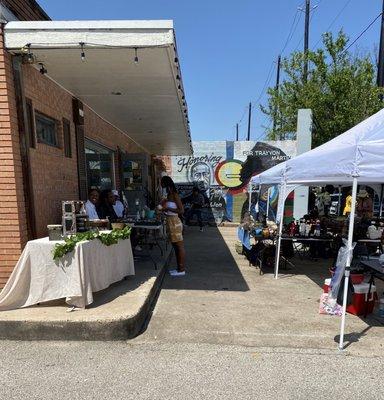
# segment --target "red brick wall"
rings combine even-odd
[[[36,148],[30,148],[30,164],[36,220],[36,233],[39,238],[47,235],[47,224],[61,222],[61,201],[65,199],[78,199],[78,184],[76,146],[72,107],[72,95],[64,90],[46,76],[42,76],[34,67],[24,64],[22,68],[25,96],[32,101],[32,108],[58,121],[58,147],[50,146],[36,141]],[[0,163],[0,192],[3,196],[0,205],[0,288],[5,283],[27,239],[26,219],[23,196],[21,163],[16,110],[10,54],[2,52],[0,56]],[[85,106],[84,110],[85,132],[86,137],[116,151],[118,147],[129,153],[142,152],[141,148],[126,135],[111,125]],[[71,121],[71,134],[72,158],[64,157],[62,118]],[[117,164],[115,180],[118,184]]]
[[[32,181],[34,196],[36,223],[36,233],[39,238],[47,235],[47,223],[60,223],[61,213],[61,200],[78,199],[78,187],[75,131],[73,122],[72,101],[72,95],[65,91],[48,78],[43,76],[33,66],[23,65],[23,74],[26,98],[30,99],[35,110],[57,120],[58,147],[36,142],[36,148],[30,148],[30,163],[32,175]],[[71,122],[71,136],[72,158],[66,158],[64,154],[63,141],[63,117]]]
[[[27,240],[27,233],[23,186],[21,160],[17,115],[11,61],[10,55],[4,51],[3,44],[3,36],[0,31],[0,193],[1,197],[0,208],[0,286],[3,286],[11,272],[19,256],[21,251]]]
[[[37,237],[44,237],[47,233],[47,224],[54,223],[60,223],[61,213],[61,200],[78,199],[78,185],[75,131],[73,122],[72,101],[72,96],[48,78],[42,75],[33,66],[23,65],[23,72],[26,97],[31,100],[34,109],[58,121],[58,138],[59,146],[55,147],[40,143],[36,143],[36,149],[30,148],[30,160],[34,195]],[[130,138],[104,120],[85,105],[84,109],[85,137],[114,150],[119,147],[124,151],[132,153],[142,151]],[[63,117],[71,122],[72,159],[64,157],[63,138],[63,128],[62,121]],[[118,168],[116,163],[115,168],[115,181],[119,189]],[[114,160],[117,164],[117,156]]]

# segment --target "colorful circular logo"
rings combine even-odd
[[[227,160],[218,164],[215,171],[216,181],[221,185],[227,187],[231,189],[237,188],[243,185],[243,183],[240,179],[240,175],[242,167],[242,162],[238,160]]]

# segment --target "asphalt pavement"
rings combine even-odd
[[[127,342],[1,342],[0,398],[5,400],[38,399],[70,400],[77,399],[153,399],[175,400],[198,399],[320,399],[325,398],[352,399],[383,399],[381,383],[384,372],[384,364],[380,358],[353,357],[331,353],[315,354],[309,351],[265,349],[223,345],[175,344],[150,343],[133,345]]]

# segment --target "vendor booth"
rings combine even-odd
[[[39,226],[29,236],[20,258],[0,295],[0,310],[24,307],[64,297],[69,305],[83,308],[93,302],[92,293],[106,288],[111,284],[135,273],[132,251],[140,246],[144,252],[148,246],[158,245],[157,237],[151,232],[162,232],[163,224],[160,218],[156,219],[153,200],[156,196],[158,177],[154,175],[155,168],[151,163],[154,156],[188,154],[192,153],[188,111],[172,21],[13,21],[4,27],[5,46],[15,66],[14,71],[18,83],[17,104],[21,125],[25,125],[27,132],[22,161],[25,165],[24,187],[28,189],[28,211],[33,218],[27,218],[29,223]],[[118,200],[120,209],[115,207]],[[65,98],[62,104],[60,96]]]
[[[384,179],[383,175],[384,159],[384,109],[377,113],[341,135],[317,148],[287,161],[253,178],[251,182],[269,185],[278,184],[280,188],[279,209],[279,230],[276,259],[275,278],[278,274],[283,222],[282,213],[287,194],[297,186],[310,186],[331,184],[352,186],[352,202],[349,223],[347,249],[348,253],[345,270],[343,312],[339,348],[343,349],[344,336],[346,301],[353,247],[352,243],[353,239],[357,192],[358,184],[381,184]]]

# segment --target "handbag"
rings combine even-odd
[[[345,276],[343,276],[343,278],[341,280],[340,286],[337,297],[337,304],[338,304],[342,306],[343,304],[344,289],[345,283]],[[346,306],[347,306],[351,305],[353,301],[354,288],[352,283],[350,278],[349,278],[348,285],[347,299]]]

